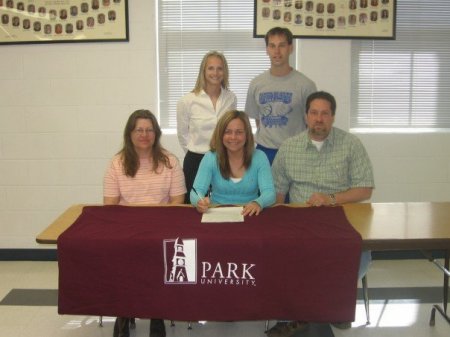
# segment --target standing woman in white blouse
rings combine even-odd
[[[209,149],[209,143],[218,120],[224,113],[230,110],[235,110],[237,106],[237,99],[235,94],[229,90],[229,74],[228,65],[225,57],[222,53],[215,51],[210,51],[203,57],[194,89],[179,100],[177,106],[177,131],[179,142],[185,153],[183,167],[186,183],[187,192],[185,202],[190,204],[189,197],[189,193],[192,187],[200,162],[204,155]]]

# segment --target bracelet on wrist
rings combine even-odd
[[[330,194],[328,195],[330,199],[330,204],[331,206],[335,206],[336,204],[336,199],[335,194]]]

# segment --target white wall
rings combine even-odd
[[[101,203],[103,173],[110,158],[120,147],[123,127],[129,114],[137,108],[147,108],[157,113],[157,66],[154,0],[129,0],[130,39],[129,43],[88,43],[0,46],[0,248],[48,248],[35,244],[35,236],[69,206],[78,203]],[[377,188],[371,201],[435,201],[450,200],[450,134],[360,135],[373,161]],[[319,88],[330,91],[338,98],[336,125],[348,130],[350,98],[350,40],[303,40],[299,44],[299,69],[315,80]],[[182,152],[173,133],[163,136],[163,144],[182,158]]]

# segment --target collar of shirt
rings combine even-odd
[[[335,128],[333,127],[332,127],[327,137],[324,141],[323,147],[328,146],[332,147],[334,145],[335,137],[335,131],[334,133]],[[311,138],[309,136],[309,131],[307,130],[304,131],[307,133],[307,140],[305,143],[305,148],[312,147],[316,149],[316,147],[312,142]]]
[[[209,99],[209,95],[204,91],[206,90],[202,89],[199,94],[199,96],[201,96],[208,97]],[[219,100],[222,97],[224,88],[222,87],[221,86],[221,91],[218,98]]]

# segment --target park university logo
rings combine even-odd
[[[179,238],[173,239],[163,239],[165,273],[164,276],[164,283],[168,285],[192,285],[197,284],[203,286],[221,286],[225,287],[240,286],[247,286],[252,287],[256,286],[257,265],[249,261],[247,257],[238,259],[238,261],[219,261],[210,259],[204,249],[201,261],[198,261],[197,248],[197,239],[189,238]]]
[[[177,238],[175,239],[167,239],[163,241],[164,249],[165,276],[164,280],[165,284],[197,284],[197,239],[183,239]]]

